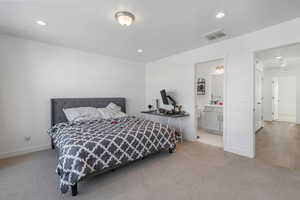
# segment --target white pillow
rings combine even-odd
[[[116,118],[128,116],[126,114],[118,110],[113,110],[106,108],[98,108],[97,111],[102,115],[100,116],[104,119]]]
[[[111,102],[112,103],[110,103],[105,107],[108,109],[112,110],[121,111],[121,107]]]
[[[97,110],[97,108],[91,107],[80,107],[76,108],[71,108],[63,109],[63,111],[65,114],[68,121],[82,121],[91,120],[100,119],[101,117],[100,113]]]

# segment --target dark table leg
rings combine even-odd
[[[54,143],[52,138],[51,140],[51,147],[54,151],[55,148]]]
[[[75,185],[71,186],[72,196],[76,196],[78,194],[77,183]]]
[[[169,153],[175,153],[176,151],[176,146],[175,144],[173,148],[169,148]]]

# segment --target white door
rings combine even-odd
[[[263,99],[262,92],[263,78],[262,71],[261,71],[258,69],[256,69],[255,76],[256,77],[255,84],[255,127],[256,131],[263,127],[262,104]]]
[[[278,110],[279,97],[278,94],[279,96],[278,79],[279,78],[275,77],[272,80],[272,90],[273,88],[272,94],[272,98],[273,102],[272,103],[272,110],[273,120],[277,120],[279,119]]]
[[[292,76],[287,76],[289,77],[278,77],[278,120],[281,121],[296,122],[296,77]]]

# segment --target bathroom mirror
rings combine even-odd
[[[223,96],[224,82],[224,74],[212,74],[211,77],[211,94],[209,95],[213,96],[217,96],[221,98],[221,100],[223,100]]]

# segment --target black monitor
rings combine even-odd
[[[166,93],[165,89],[164,89],[160,91],[163,103],[163,104],[168,105],[169,105],[169,100],[171,101],[171,105],[175,108],[173,108],[173,112],[175,112],[176,108],[177,105],[175,100]]]
[[[164,89],[160,91],[163,103],[163,104],[168,105],[169,105],[168,97],[166,93],[165,89]]]

